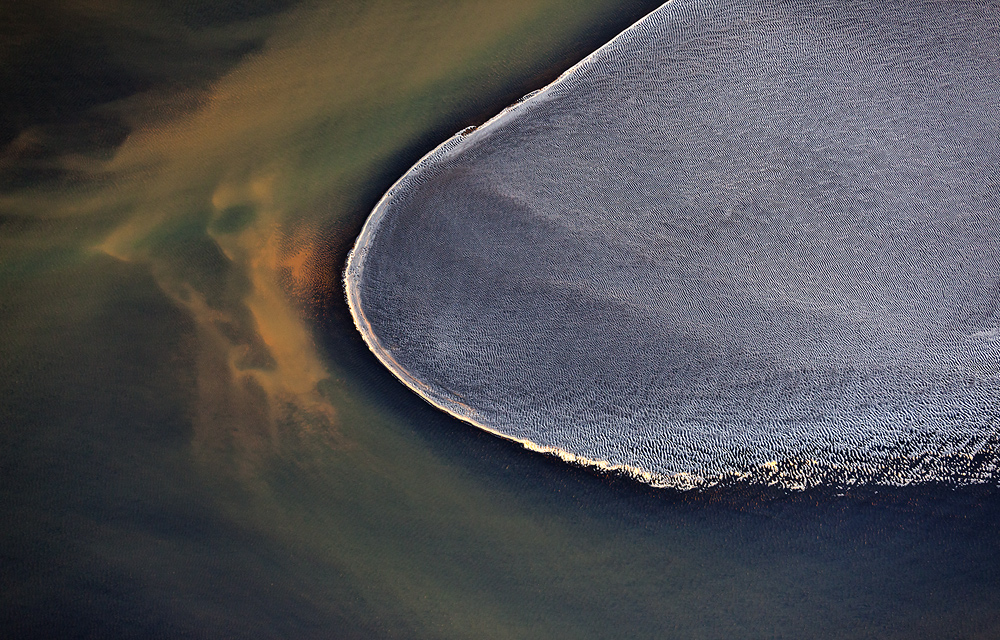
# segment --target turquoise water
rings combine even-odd
[[[448,418],[412,394],[377,363],[353,328],[339,284],[343,260],[372,205],[402,172],[442,139],[538,87],[653,7],[640,5],[494,2],[298,4],[260,2],[247,14],[190,4],[180,13],[164,2],[40,4],[2,9],[19,36],[4,34],[4,79],[9,132],[5,132],[0,203],[0,541],[0,627],[5,637],[498,637],[984,637],[998,634],[998,498],[994,488],[825,489],[796,493],[746,485],[687,494],[653,490],[620,478],[599,476],[526,451]]]

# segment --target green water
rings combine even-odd
[[[639,2],[446,2],[254,3],[231,11],[213,3],[79,2],[6,6],[3,17],[4,148],[0,160],[0,548],[0,635],[7,637],[635,638],[1000,637],[999,501],[994,488],[823,489],[794,495],[750,486],[689,494],[654,491],[622,479],[598,477],[485,435],[432,409],[395,381],[366,350],[351,323],[338,281],[344,257],[372,205],[400,174],[435,144],[548,81],[656,5]]]

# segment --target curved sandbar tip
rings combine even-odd
[[[887,0],[831,7],[818,3],[673,0],[637,23],[541,91],[445,141],[408,171],[377,204],[348,259],[344,285],[355,323],[372,351],[399,379],[435,406],[492,433],[576,464],[627,474],[651,485],[687,488],[731,480],[800,488],[820,483],[996,482],[1000,386],[1000,123],[998,100],[1000,9],[987,2],[915,5]]]

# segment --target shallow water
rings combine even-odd
[[[165,3],[38,3],[38,15],[21,16],[20,45],[5,35],[3,55],[27,65],[17,83],[31,99],[5,108],[21,126],[4,148],[0,228],[0,524],[0,628],[4,637],[695,637],[992,637],[998,628],[997,495],[991,487],[789,493],[746,487],[682,494],[654,491],[619,478],[594,475],[510,445],[442,415],[404,388],[371,356],[352,324],[338,284],[344,257],[374,202],[407,167],[442,139],[545,83],[643,13],[638,3],[622,14],[607,4],[582,15],[568,3],[353,3],[330,6],[259,2],[248,15],[188,3],[180,14]],[[49,84],[42,70],[65,66],[86,82]],[[64,42],[67,53],[54,54],[51,41]]]

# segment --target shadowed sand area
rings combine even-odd
[[[858,5],[811,2],[728,3],[674,0],[652,13],[550,85],[476,129],[459,133],[430,153],[397,182],[373,211],[348,262],[344,283],[355,320],[372,350],[399,378],[435,405],[484,429],[578,463],[622,470],[652,484],[685,487],[739,478],[801,486],[824,482],[905,484],[933,479],[963,483],[995,480],[1000,386],[1000,112],[998,105],[1000,9],[988,2],[914,4],[883,1]]]

